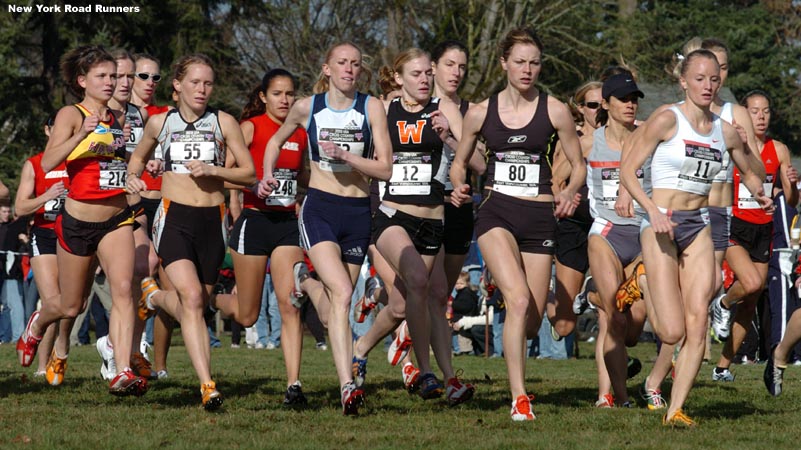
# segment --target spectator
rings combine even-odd
[[[16,342],[22,334],[26,324],[23,297],[23,278],[21,253],[26,251],[27,231],[28,220],[24,217],[10,221],[12,214],[9,206],[0,206],[0,221],[5,221],[4,231],[1,242],[0,267],[2,273],[3,283],[0,295],[4,309],[8,309],[11,331],[11,339]],[[6,336],[2,336],[4,341]]]
[[[487,332],[491,332],[491,327],[488,331],[486,324],[492,320],[492,310],[488,311],[486,305],[483,305],[473,287],[469,283],[471,275],[467,272],[461,272],[455,286],[456,294],[452,302],[453,316],[453,329],[461,335],[470,339],[474,354],[479,355],[485,354],[488,350],[485,345],[485,337]]]

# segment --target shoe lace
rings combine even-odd
[[[532,414],[531,407],[531,403],[534,401],[535,397],[532,393],[528,395],[522,395],[517,398],[515,405],[515,410],[519,413],[525,415]]]
[[[56,357],[53,361],[53,365],[52,365],[54,373],[64,373],[66,368],[66,359],[61,359]]]

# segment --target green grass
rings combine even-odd
[[[368,367],[367,404],[359,418],[342,417],[330,351],[319,352],[308,339],[303,359],[302,378],[309,406],[298,411],[282,408],[285,376],[281,351],[212,349],[213,375],[226,400],[222,413],[206,413],[200,406],[199,387],[183,346],[174,346],[169,358],[171,379],[153,382],[146,397],[117,399],[106,393],[107,386],[98,375],[99,360],[93,345],[73,348],[65,384],[54,388],[30,376],[33,370],[19,368],[13,345],[0,345],[0,448],[282,448],[405,448],[501,448],[577,448],[728,448],[798,448],[798,422],[801,417],[801,370],[792,366],[786,373],[786,392],[778,399],[770,398],[761,383],[763,365],[734,366],[737,382],[724,384],[710,382],[711,365],[704,365],[685,409],[700,424],[696,430],[674,430],[661,426],[661,414],[643,408],[604,410],[593,409],[597,389],[594,361],[586,358],[566,361],[528,360],[527,388],[537,396],[534,409],[539,419],[532,423],[514,423],[509,420],[510,397],[503,360],[463,356],[454,359],[455,366],[464,370],[464,378],[478,387],[472,402],[449,409],[442,400],[424,401],[403,391],[398,368],[389,367],[383,352],[375,351]],[[644,361],[644,371],[628,384],[632,397],[651,366],[654,344],[642,344],[630,352]],[[591,355],[591,344],[581,344],[582,355]],[[713,347],[713,355],[719,355],[720,345]]]

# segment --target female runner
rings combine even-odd
[[[521,28],[510,31],[500,42],[501,65],[508,78],[506,89],[470,109],[465,117],[462,134],[450,174],[454,187],[451,197],[454,206],[460,206],[468,197],[469,186],[465,184],[465,170],[479,134],[485,138],[489,154],[487,194],[479,210],[476,226],[479,248],[505,299],[507,311],[503,340],[503,345],[513,400],[510,418],[516,421],[535,419],[525,387],[526,337],[527,331],[534,335],[539,328],[547,296],[553,256],[556,224],[554,217],[572,216],[578,203],[578,189],[585,182],[586,168],[582,162],[578,139],[570,112],[564,104],[537,89],[535,85],[541,69],[542,43],[532,29]],[[571,167],[570,182],[559,194],[553,195],[552,187],[549,143],[554,133],[558,134]]]
[[[161,291],[151,277],[142,281],[143,298],[139,305],[139,316],[143,319],[153,315],[156,307],[160,307],[181,323],[182,334],[191,360],[201,383],[202,404],[206,410],[214,410],[222,406],[222,397],[211,377],[208,330],[203,315],[225,252],[223,223],[224,207],[224,181],[247,186],[255,183],[255,171],[236,119],[227,113],[208,107],[208,101],[213,91],[215,75],[210,59],[201,53],[183,57],[175,65],[173,85],[179,96],[179,108],[153,117],[147,123],[142,140],[131,157],[127,185],[128,193],[139,193],[147,188],[140,176],[156,144],[161,145],[164,153],[163,197],[154,224],[154,243],[162,266],[176,290]]]

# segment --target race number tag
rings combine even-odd
[[[614,168],[605,168],[601,169],[602,192],[601,193],[600,203],[605,207],[611,210],[614,210],[616,202],[619,196],[620,188],[620,170],[618,166]],[[638,169],[635,173],[641,188],[643,184],[644,172],[642,169]],[[635,209],[639,207],[638,203],[632,199],[632,204]]]
[[[54,199],[49,200],[45,203],[43,207],[44,211],[43,216],[45,220],[51,221],[55,221],[60,211],[63,207],[65,203],[67,194],[66,191],[58,197]]]
[[[706,144],[685,140],[685,158],[680,170],[678,177],[677,188],[683,191],[700,195],[707,195],[710,191],[713,178],[719,173],[722,167],[722,152],[720,149],[712,148]]]
[[[144,129],[141,127],[131,127],[131,131],[130,136],[126,144],[126,150],[129,154],[133,152],[140,141],[143,135]]]
[[[123,160],[114,159],[116,160],[104,161],[98,161],[100,171],[99,182],[99,188],[102,190],[107,190],[124,189],[126,184],[127,166],[126,162]]]
[[[393,154],[392,176],[389,182],[389,193],[392,195],[428,195],[431,191],[432,169],[432,164],[431,153],[403,152]]]
[[[297,171],[293,171],[288,169],[277,169],[272,176],[279,182],[279,186],[273,190],[265,200],[265,204],[269,206],[281,206],[288,207],[294,205],[296,201],[297,187]]]
[[[738,189],[738,208],[743,209],[761,209],[761,206],[745,185],[744,183],[740,182]],[[774,178],[774,174],[767,174],[766,178],[763,182],[763,190],[766,196],[773,192]]]
[[[361,128],[355,129],[325,128],[320,128],[318,136],[318,142],[329,141],[341,147],[346,151],[354,155],[363,156],[364,152],[364,134]],[[330,158],[326,155],[324,151],[320,150],[319,153],[320,158],[319,169],[332,172],[351,172],[352,168],[342,160]]]
[[[495,163],[495,179],[493,185],[493,190],[507,195],[521,197],[534,197],[539,195],[540,161],[540,154],[530,154],[519,151],[512,151],[510,152],[496,154],[497,160]]]
[[[216,162],[215,142],[172,142],[170,145],[170,154],[172,161],[171,170],[175,173],[187,174],[191,172],[186,168],[184,164],[190,161],[198,161],[207,164],[212,165]]]
[[[447,145],[443,145],[443,158],[447,163],[447,169],[446,173],[447,175],[444,183],[444,190],[447,192],[453,191],[453,185],[450,179],[449,173],[453,162],[455,157],[455,152]]]

